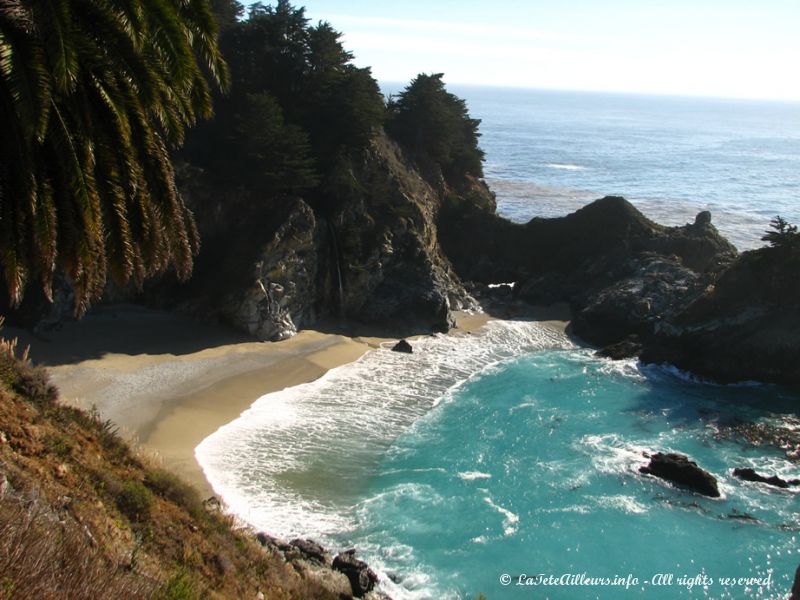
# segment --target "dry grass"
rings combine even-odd
[[[0,598],[68,598],[78,600],[96,600],[102,598],[151,598],[157,587],[156,583],[133,573],[120,565],[109,562],[106,557],[93,546],[91,534],[70,520],[59,520],[58,515],[49,511],[38,499],[17,498],[7,493],[0,500]]]
[[[207,511],[194,488],[135,453],[118,434],[114,425],[93,414],[60,405],[45,370],[32,365],[26,353],[19,353],[15,342],[0,340],[0,491],[0,531],[0,600],[39,598],[101,599],[108,598],[151,598],[167,600],[218,598],[256,598],[261,591],[267,599],[339,598],[317,582],[305,577],[281,556],[262,549],[250,532],[235,529],[231,517]]]

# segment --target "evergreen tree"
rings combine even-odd
[[[20,302],[28,279],[38,277],[46,295],[51,296],[54,270],[62,268],[74,283],[77,313],[102,294],[108,270],[120,283],[141,283],[147,277],[173,266],[182,279],[189,275],[198,243],[193,217],[176,192],[168,147],[181,145],[186,127],[211,114],[211,98],[207,78],[223,85],[227,82],[227,70],[217,46],[215,21],[207,0],[161,0],[141,3],[118,0],[4,0],[0,5],[0,251],[5,282],[13,305]]]
[[[310,26],[303,8],[295,8],[287,0],[279,0],[274,6],[257,3],[251,6],[247,19],[224,33],[220,42],[231,69],[232,89],[230,96],[216,100],[217,115],[213,121],[198,128],[191,135],[185,156],[217,179],[235,180],[266,195],[301,194],[318,207],[329,190],[318,181],[328,181],[331,171],[347,164],[347,156],[362,149],[383,120],[384,106],[380,91],[369,70],[357,68],[350,63],[353,57],[341,44],[341,34],[324,22]],[[261,104],[265,114],[253,114],[254,101]]]
[[[768,231],[761,239],[768,242],[773,247],[778,248],[791,249],[800,248],[800,235],[797,226],[789,224],[782,216],[777,216],[771,220],[770,226],[773,231]]]
[[[429,75],[419,74],[398,97],[390,99],[387,109],[388,116],[386,128],[389,134],[404,147],[426,171],[439,169],[447,181],[456,182],[467,174],[478,177],[483,175],[482,164],[484,153],[478,146],[478,128],[480,121],[469,116],[465,101],[447,91],[442,80],[443,73]]]

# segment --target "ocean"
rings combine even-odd
[[[698,211],[711,210],[714,224],[742,251],[762,245],[760,239],[773,216],[780,215],[794,223],[800,223],[800,103],[702,98],[664,97],[624,94],[507,89],[472,86],[449,86],[450,91],[466,100],[472,117],[482,119],[480,144],[486,153],[485,178],[497,195],[499,214],[523,223],[536,216],[550,217],[566,215],[590,201],[608,195],[623,195],[653,220],[666,225],[680,225],[693,221]],[[384,94],[396,94],[404,87],[399,84],[382,84]]]
[[[528,321],[493,321],[478,336],[429,336],[414,342],[414,354],[393,353],[385,346],[310,383],[261,397],[242,416],[205,439],[195,451],[207,477],[234,513],[255,527],[286,538],[311,537],[333,548],[356,547],[382,578],[382,588],[395,599],[552,598],[784,598],[799,562],[800,506],[797,489],[784,490],[738,480],[731,471],[738,466],[787,478],[800,477],[800,466],[779,449],[748,445],[729,435],[730,426],[746,421],[798,430],[798,391],[767,385],[718,386],[671,369],[597,358],[552,326]],[[487,180],[497,192],[499,212],[516,220],[562,215],[603,194],[624,194],[657,221],[675,224],[691,221],[698,210],[710,209],[719,228],[742,248],[753,247],[775,213],[800,222],[797,201],[800,146],[797,105],[455,88],[468,101],[473,115],[482,118]],[[706,499],[637,472],[650,452],[684,452],[719,480],[722,498]]]

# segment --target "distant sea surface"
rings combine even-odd
[[[563,216],[604,195],[625,196],[652,219],[663,224],[680,225],[691,221],[700,210],[711,210],[714,224],[740,249],[756,248],[772,217],[779,214],[794,223],[800,222],[800,103],[513,89],[467,86],[447,86],[452,92],[466,100],[471,115],[482,120],[480,144],[486,154],[485,177],[497,196],[499,214],[522,223],[536,216]],[[385,94],[396,94],[404,85],[387,83],[381,85]]]

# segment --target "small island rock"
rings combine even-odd
[[[404,353],[412,353],[413,349],[410,343],[406,339],[402,339],[392,347],[392,351]]]
[[[656,453],[650,457],[649,465],[640,467],[639,471],[644,474],[652,475],[690,489],[705,496],[716,498],[720,496],[715,477],[698,466],[686,456],[674,453]]]
[[[733,471],[733,475],[745,481],[765,483],[766,484],[785,489],[791,486],[800,485],[800,480],[796,479],[789,480],[785,480],[777,476],[764,477],[750,468],[735,468]]]

